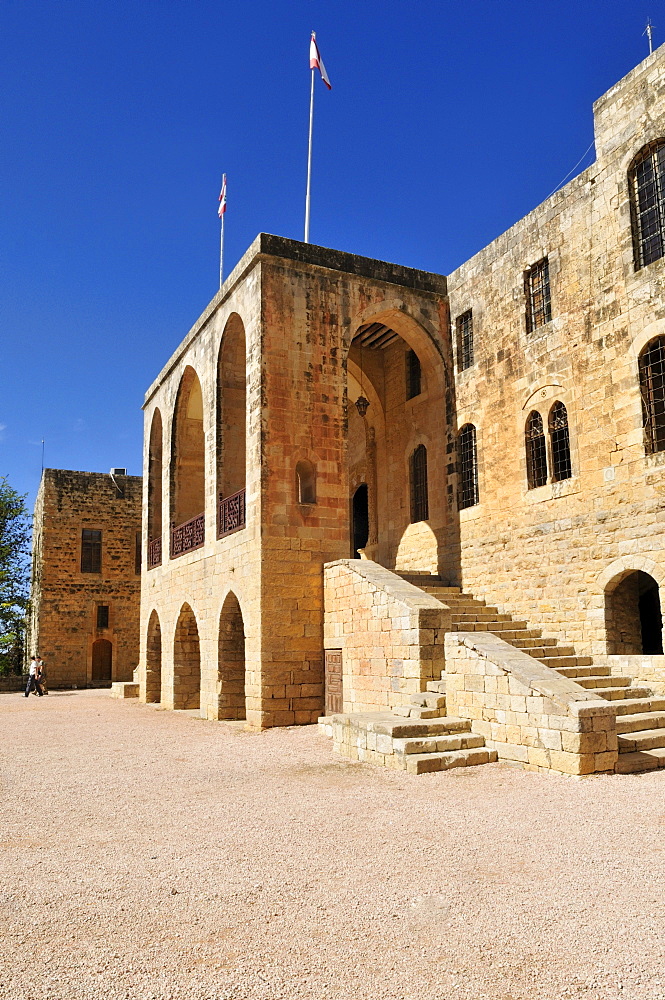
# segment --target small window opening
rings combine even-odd
[[[88,573],[101,573],[101,560],[102,534],[101,530],[82,529],[81,558],[81,572]]]
[[[421,391],[421,365],[418,357],[415,351],[409,350],[406,355],[407,377],[407,400],[420,395]]]
[[[459,471],[460,477],[459,482],[458,509],[464,509],[475,505],[479,503],[476,440],[476,431],[473,425],[467,424],[460,430],[458,443],[459,451]]]
[[[533,489],[545,485],[547,481],[547,465],[546,442],[543,427],[542,417],[537,411],[533,411],[528,417],[525,434],[528,488]]]
[[[411,522],[415,523],[427,520],[429,515],[428,510],[427,458],[427,452],[424,445],[419,445],[412,454],[410,463],[411,467]]]
[[[97,629],[105,629],[109,627],[109,605],[97,605]]]
[[[316,468],[311,462],[304,460],[297,463],[296,470],[296,489],[299,504],[316,504]]]
[[[549,322],[552,318],[551,311],[550,283],[548,258],[544,258],[525,271],[525,289],[527,304],[527,334]]]
[[[459,370],[464,370],[469,368],[473,365],[474,361],[473,322],[472,309],[457,317],[458,362],[458,366]]]
[[[639,356],[638,365],[646,448],[648,452],[653,453],[665,450],[665,337],[657,337],[649,342]]]
[[[551,445],[552,469],[552,481],[557,482],[569,479],[572,475],[568,424],[566,406],[558,400],[551,408],[549,416],[549,429]]]

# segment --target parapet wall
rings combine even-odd
[[[446,706],[448,715],[470,720],[473,731],[485,737],[486,746],[497,751],[499,759],[515,762],[533,770],[551,770],[573,775],[580,775],[614,770],[618,756],[616,726],[616,709],[611,702],[589,699],[589,692],[491,633],[449,633],[445,638],[446,682]]]
[[[347,559],[329,563],[324,566],[324,647],[342,651],[343,689],[343,712],[384,711],[408,703],[409,695],[425,690],[427,681],[439,678],[444,667],[444,633],[451,628],[451,611],[447,606],[378,564],[368,560]]]

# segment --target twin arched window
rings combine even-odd
[[[638,270],[665,255],[665,139],[659,139],[646,145],[634,159],[628,173],[632,216],[635,269]]]
[[[550,449],[549,462],[552,482],[558,482],[571,478],[572,474],[568,421],[566,407],[562,402],[556,401],[550,409],[548,420],[548,429],[550,440]],[[526,423],[525,438],[528,489],[533,489],[546,485],[548,478],[548,451],[542,416],[535,410],[530,413]]]

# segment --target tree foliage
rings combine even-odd
[[[4,477],[0,477],[0,673],[21,672],[24,652],[26,618],[29,596],[29,562],[30,522],[25,502],[26,497],[16,492]]]

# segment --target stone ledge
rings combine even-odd
[[[140,685],[136,682],[114,682],[111,686],[111,697],[118,699],[128,699],[139,698],[139,691]]]

